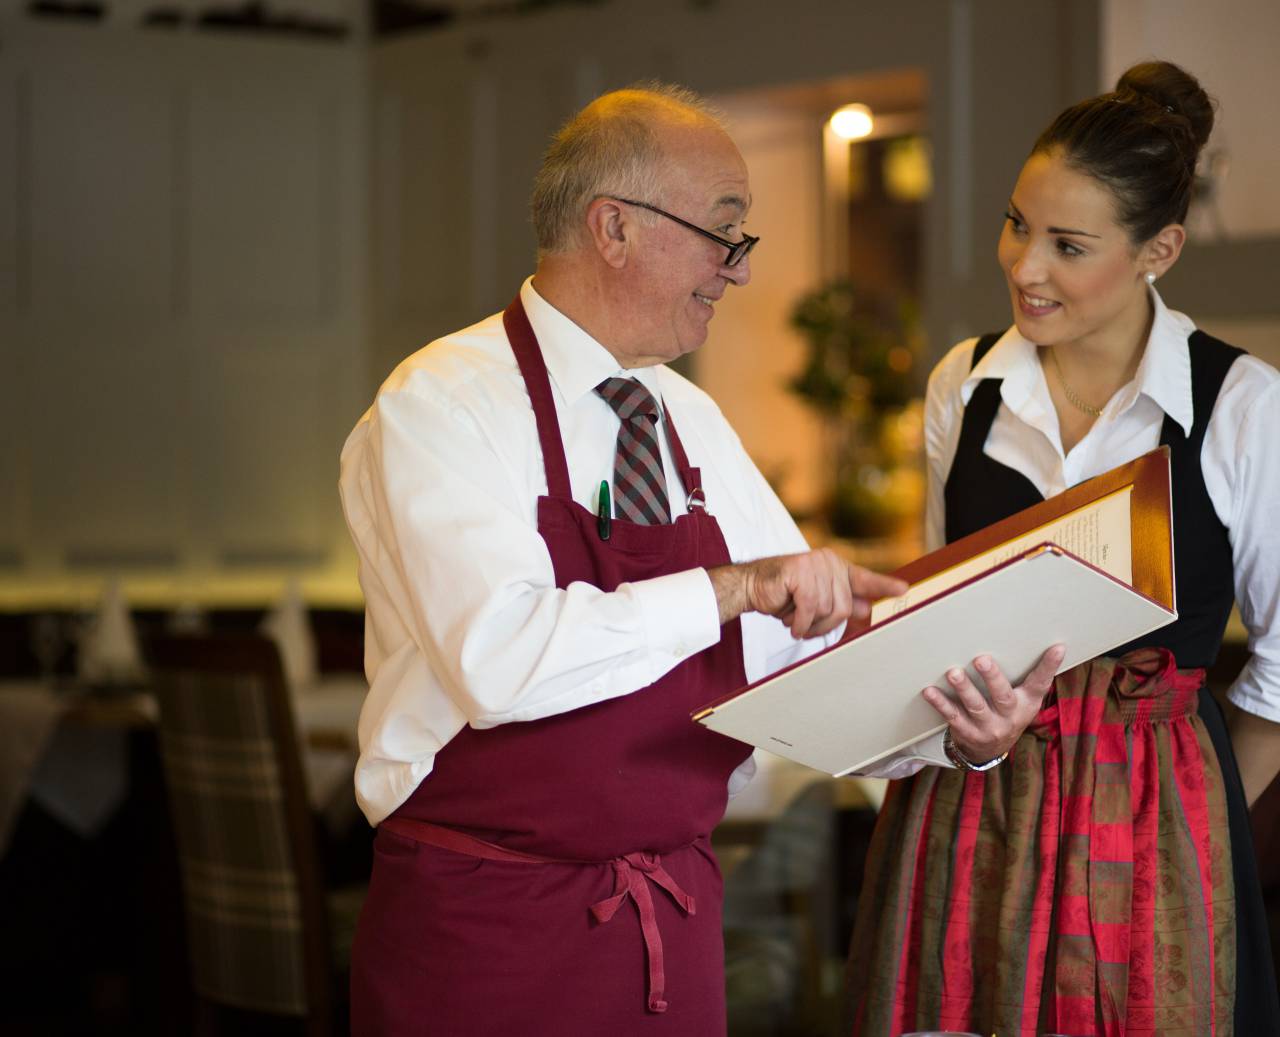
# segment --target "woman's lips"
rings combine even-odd
[[[1060,308],[1060,304],[1052,300],[1029,294],[1020,290],[1017,294],[1019,306],[1023,313],[1031,317],[1044,317]]]

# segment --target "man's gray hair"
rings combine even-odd
[[[608,196],[656,203],[662,153],[654,126],[663,121],[679,123],[709,122],[722,127],[721,115],[698,94],[684,87],[656,82],[645,82],[598,97],[570,119],[555,135],[534,181],[530,208],[540,257],[570,250],[581,242],[585,209],[597,197]],[[647,222],[659,218],[641,210],[639,216]]]

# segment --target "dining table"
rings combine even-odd
[[[76,835],[90,839],[104,827],[129,793],[129,738],[132,733],[156,728],[159,705],[144,685],[90,688],[66,679],[31,677],[0,681],[0,857],[4,853],[23,807],[32,801]],[[357,721],[367,686],[361,673],[325,674],[289,692],[310,803],[317,816],[335,832],[357,819],[352,783],[357,755]]]

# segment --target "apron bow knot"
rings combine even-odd
[[[664,999],[665,979],[662,940],[648,883],[651,882],[665,890],[686,915],[696,914],[695,899],[686,893],[663,866],[659,854],[634,853],[613,859],[614,883],[613,895],[590,906],[591,913],[598,923],[607,924],[628,897],[634,901],[638,912],[648,962],[649,984],[647,1007],[650,1012],[661,1013],[667,1009],[669,1003]]]

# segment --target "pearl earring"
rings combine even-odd
[[[1153,286],[1158,276],[1154,272],[1148,271],[1145,275],[1145,280],[1148,286]]]

